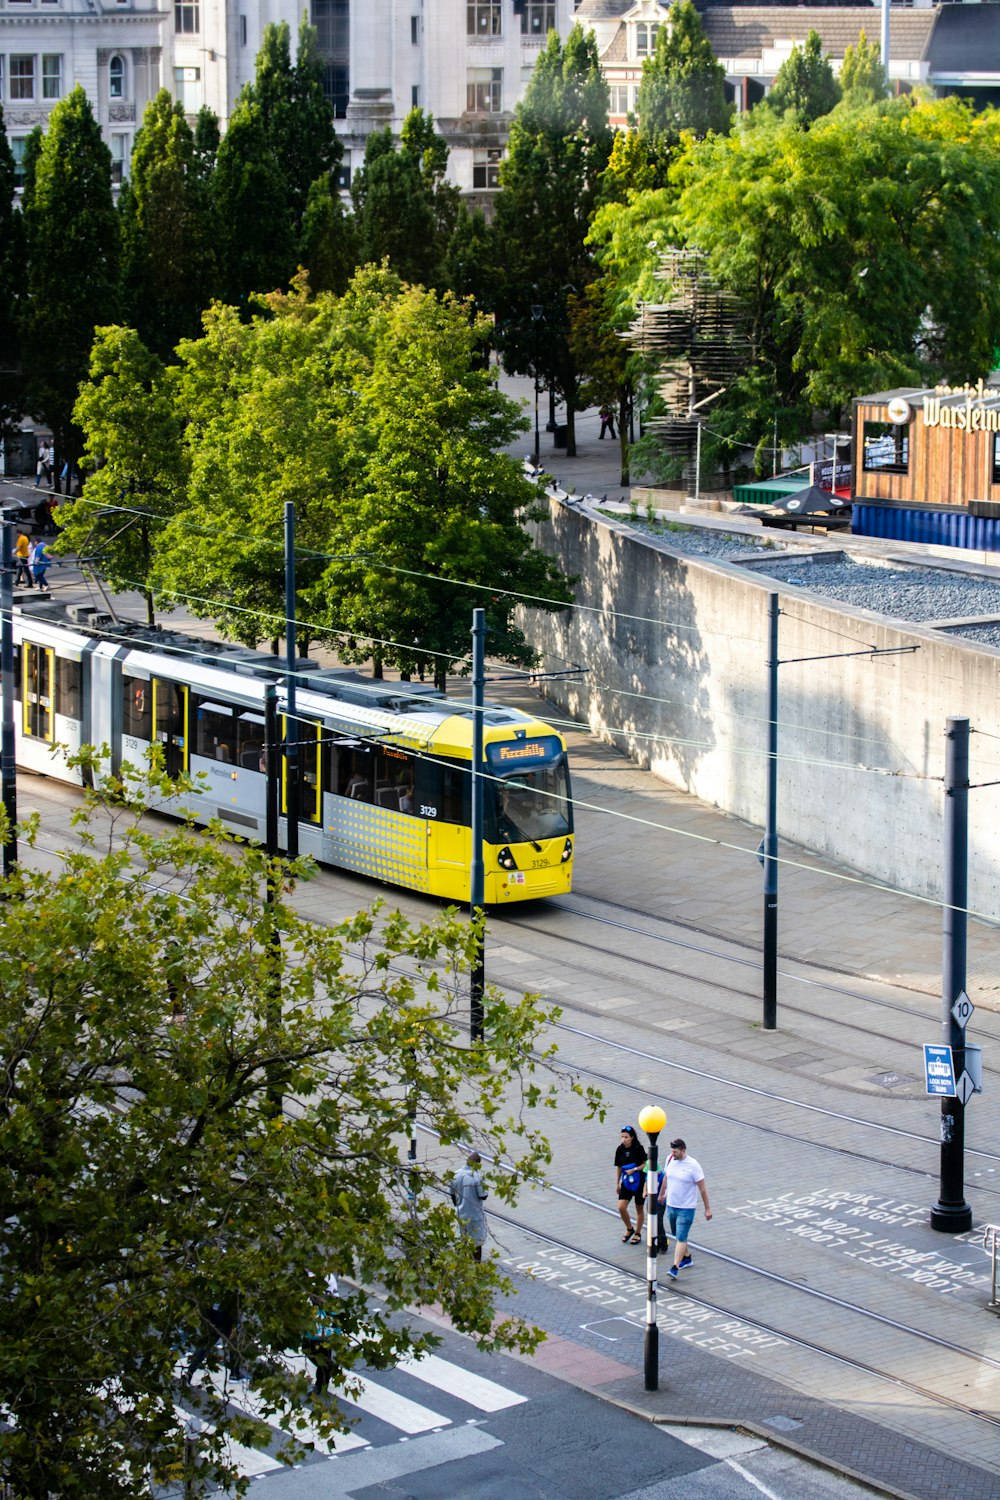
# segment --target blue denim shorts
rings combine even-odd
[[[695,1216],[696,1209],[675,1208],[668,1206],[667,1213],[670,1232],[676,1241],[686,1244]]]

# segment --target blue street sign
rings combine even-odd
[[[923,1048],[926,1086],[926,1093],[930,1095],[952,1097],[956,1095],[956,1089],[952,1051],[951,1047],[942,1045],[924,1044]]]

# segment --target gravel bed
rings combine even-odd
[[[948,631],[949,635],[965,637],[980,643],[1000,647],[1000,623],[988,625],[959,627]]]
[[[948,572],[944,569],[910,568],[902,569],[874,566],[849,560],[805,565],[798,559],[784,558],[754,570],[854,606],[912,622],[970,616],[1000,615],[1000,583],[973,576]]]
[[[768,551],[780,552],[784,550],[781,544],[766,540],[759,541],[743,534],[728,533],[717,529],[649,522],[645,519],[637,520],[615,513],[615,520],[627,520],[632,528],[663,541],[672,548],[689,555],[727,561],[751,556],[757,557]]]

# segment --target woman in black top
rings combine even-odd
[[[622,1243],[640,1244],[644,1215],[645,1177],[643,1171],[647,1158],[646,1150],[639,1142],[633,1127],[625,1125],[621,1132],[621,1141],[615,1153],[616,1187],[619,1213],[626,1231],[622,1237]],[[634,1231],[629,1213],[630,1205],[635,1202],[636,1220]]]

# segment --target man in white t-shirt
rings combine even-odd
[[[690,1266],[693,1261],[688,1249],[688,1238],[695,1214],[699,1193],[703,1202],[706,1220],[711,1220],[712,1214],[703,1172],[699,1163],[688,1155],[685,1140],[678,1138],[670,1143],[671,1153],[667,1161],[659,1196],[660,1203],[665,1201],[670,1233],[674,1238],[674,1262],[666,1274],[676,1280],[680,1270]]]

